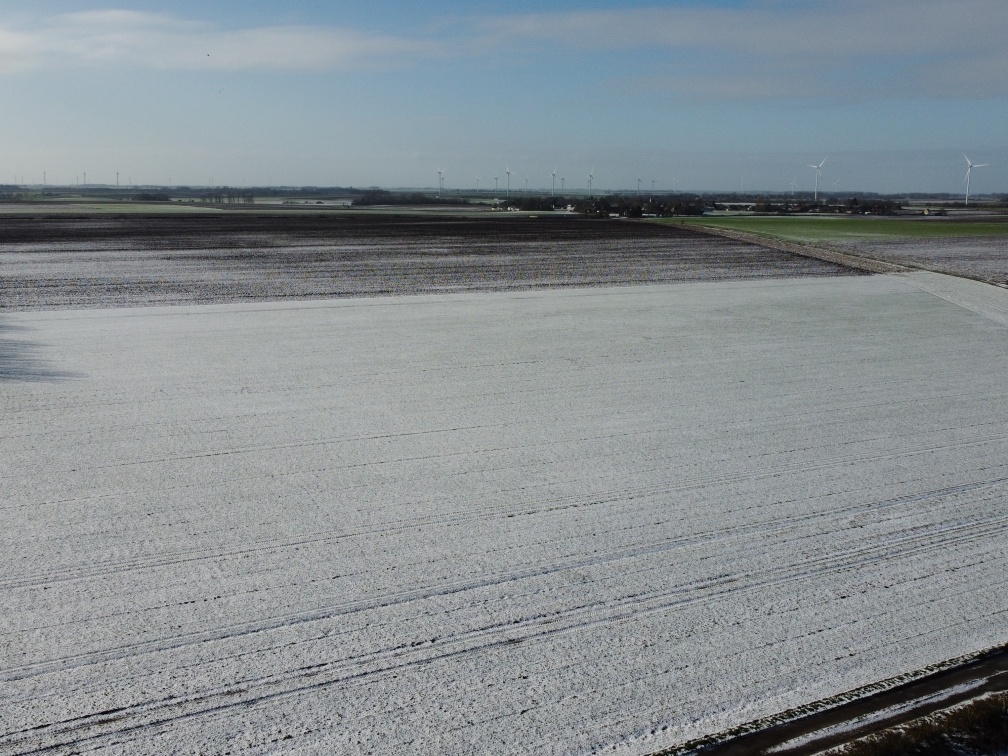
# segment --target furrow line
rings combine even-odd
[[[512,645],[579,631],[599,625],[625,621],[648,614],[722,598],[731,594],[774,586],[844,570],[862,564],[867,550],[861,549],[837,558],[814,560],[815,570],[801,569],[802,563],[741,575],[727,575],[657,594],[629,597],[613,605],[582,607],[510,623],[479,628],[445,641],[436,641],[423,648],[399,646],[331,664],[293,670],[282,676],[240,683],[237,687],[204,693],[189,699],[175,699],[140,704],[27,731],[8,733],[0,737],[0,743],[19,744],[38,751],[116,736],[185,719],[219,714],[238,706],[251,706],[267,701],[370,678],[408,668],[475,653],[486,653]],[[923,538],[906,539],[917,547],[892,553],[885,543],[875,548],[877,560],[946,548],[951,544],[974,538],[976,534],[964,532],[954,539],[925,542]],[[34,738],[49,743],[28,744]],[[969,527],[954,529],[968,532]]]
[[[351,531],[331,531],[288,538],[255,539],[250,545],[228,550],[204,549],[189,549],[172,552],[153,558],[125,560],[97,565],[89,569],[84,566],[75,566],[22,578],[0,581],[0,589],[15,589],[102,577],[129,571],[166,567],[211,559],[233,558],[261,552],[411,530],[426,525],[458,525],[490,519],[534,515],[670,493],[697,487],[693,484],[672,485],[655,485],[605,492],[585,497],[577,495],[531,501],[544,506],[489,507],[387,521],[376,527]],[[867,503],[858,503],[846,507],[801,515],[792,515],[746,526],[719,529],[691,536],[685,539],[669,539],[658,542],[671,549],[704,541],[773,531],[791,523],[886,508],[1000,486],[1008,482],[1005,478],[959,485]]]

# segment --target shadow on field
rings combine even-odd
[[[16,337],[18,333],[28,329],[14,325],[0,318],[0,382],[9,381],[57,381],[68,380],[83,377],[79,374],[55,369],[43,355],[44,345]]]

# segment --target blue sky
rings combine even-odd
[[[413,2],[92,2],[0,0],[0,88],[6,112],[0,123],[0,182],[61,183],[114,183],[117,170],[122,183],[436,186],[439,167],[449,188],[492,187],[510,166],[512,187],[549,188],[554,167],[568,189],[585,189],[590,171],[599,190],[644,187],[714,190],[812,189],[815,173],[805,165],[825,159],[822,183],[845,192],[961,191],[966,155],[989,166],[973,173],[971,192],[1008,192],[1008,45],[1008,4],[1000,0],[752,0],[618,4],[610,2],[531,2]]]

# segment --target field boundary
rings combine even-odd
[[[872,258],[849,253],[826,245],[788,241],[780,238],[698,224],[690,224],[689,228],[698,232],[753,244],[862,270],[873,273],[898,273],[909,272],[917,269],[909,266],[886,262]]]
[[[1008,691],[1008,646],[996,646],[900,675],[750,722],[730,730],[657,751],[653,756],[750,756],[774,752],[782,755],[805,756],[818,753],[822,750],[851,742],[872,732],[883,732],[893,727],[980,697],[988,693]]]

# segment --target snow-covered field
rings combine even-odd
[[[0,754],[31,751],[127,753],[565,753],[657,750],[1008,640],[1008,292],[923,274],[300,302],[0,314],[0,523]]]
[[[848,249],[864,256],[956,275],[963,275],[1002,285],[1008,284],[1008,236],[959,237],[923,239],[917,238],[880,238],[852,241],[830,241],[832,245],[842,249]]]

